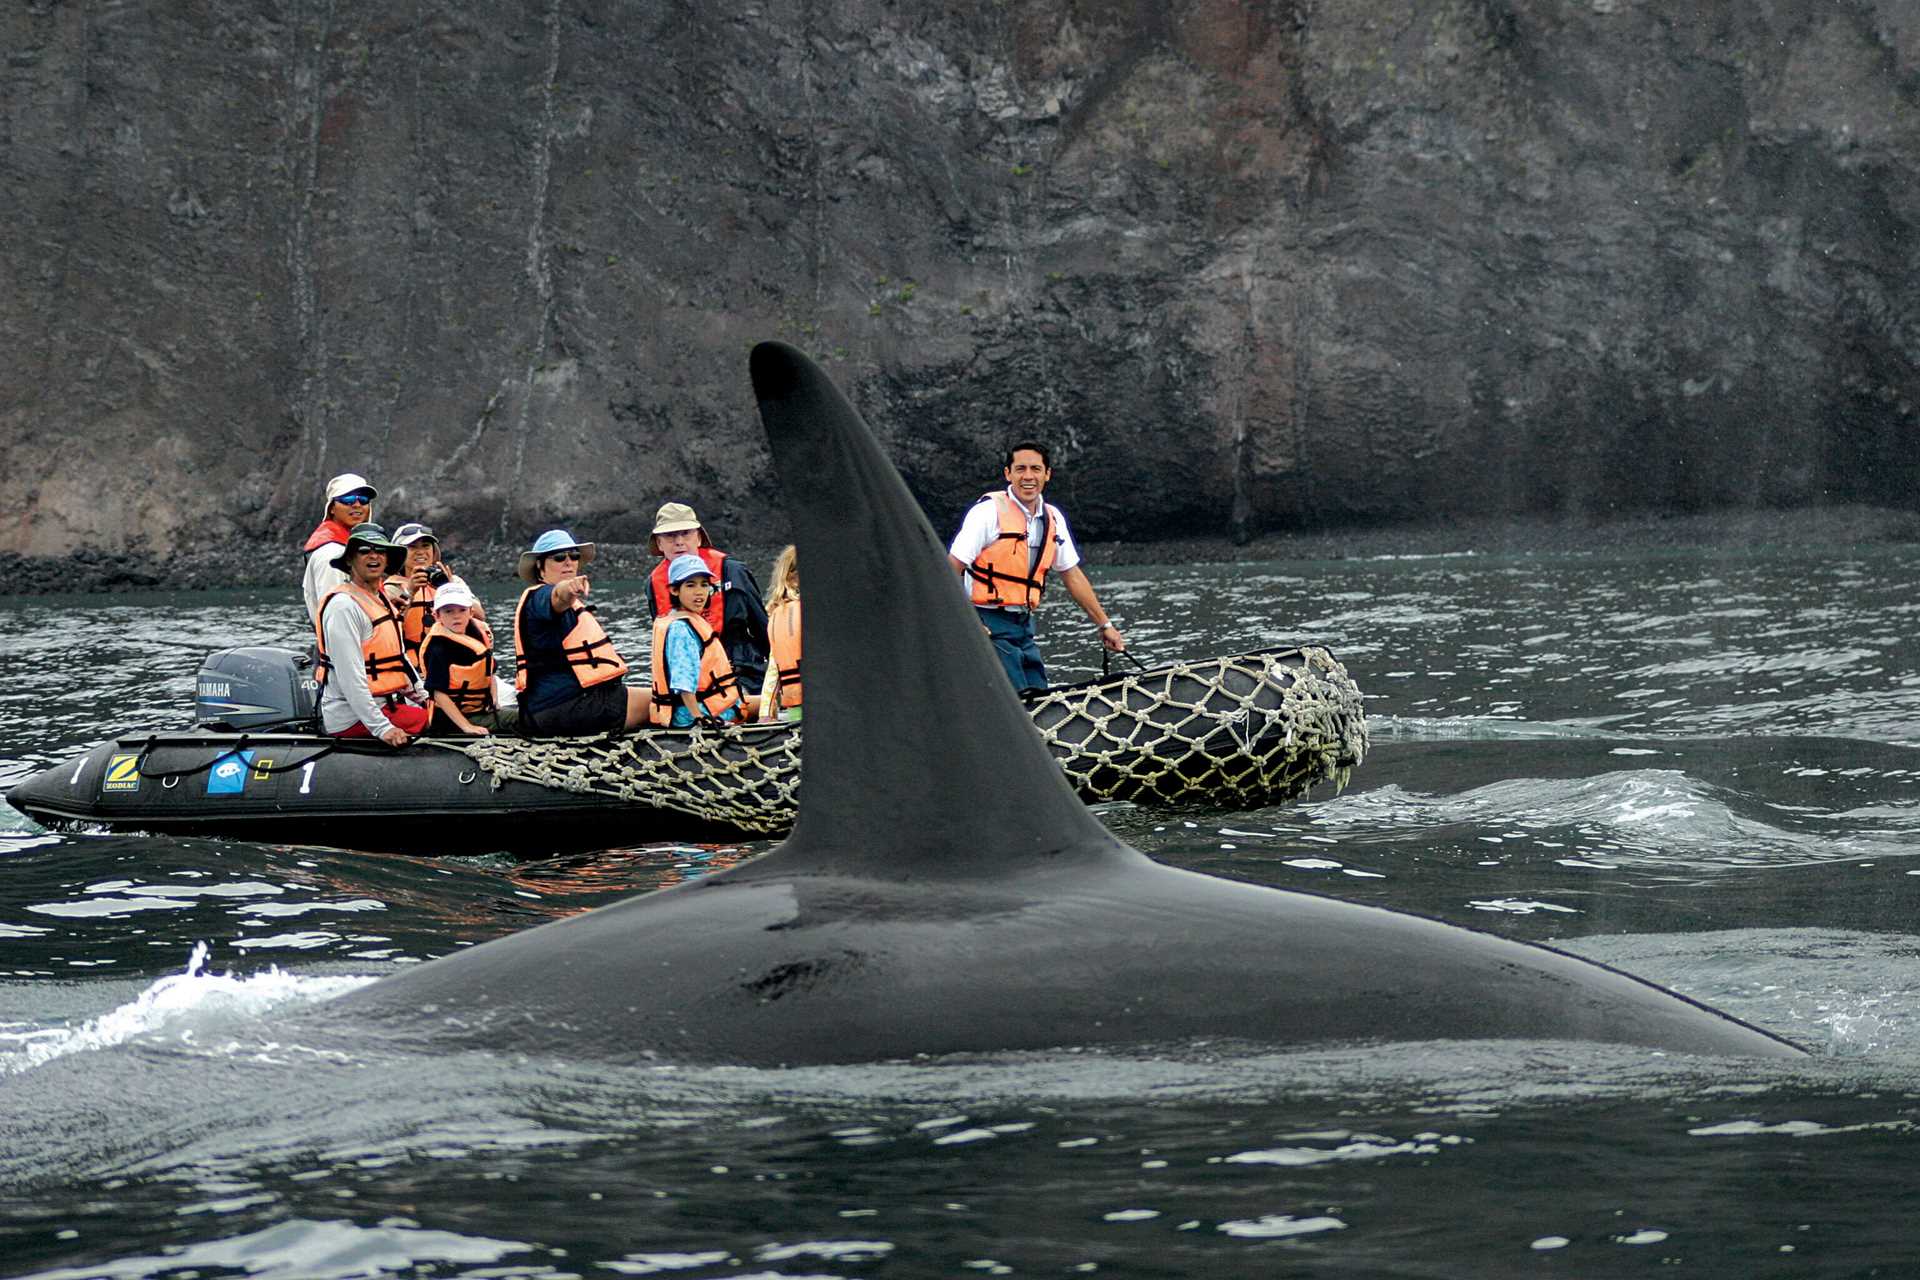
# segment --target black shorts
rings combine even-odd
[[[588,688],[569,700],[540,708],[537,713],[521,708],[520,731],[524,736],[535,737],[589,736],[624,728],[627,702],[626,686],[622,681],[612,680]]]

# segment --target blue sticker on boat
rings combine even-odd
[[[219,758],[210,769],[207,776],[206,795],[235,795],[243,793],[246,783],[248,770],[252,763],[254,752],[250,749],[229,753]]]
[[[102,792],[121,791],[136,791],[140,789],[139,756],[133,753],[111,755],[102,776],[101,787]]]

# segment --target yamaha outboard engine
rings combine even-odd
[[[318,691],[310,654],[277,647],[251,646],[219,650],[206,657],[196,679],[195,718],[200,727],[223,731],[238,731],[270,728],[303,731],[312,729]]]

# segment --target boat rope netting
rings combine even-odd
[[[1322,780],[1341,785],[1368,748],[1362,696],[1343,666],[1324,647],[1286,648],[1176,664],[1048,690],[1027,705],[1056,760],[1084,800],[1250,808],[1292,799]],[[675,810],[756,833],[779,834],[792,826],[800,777],[801,724],[750,725],[721,731],[699,728],[573,739],[476,738],[452,743],[492,774],[494,787],[516,780]]]

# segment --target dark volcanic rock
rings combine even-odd
[[[275,5],[209,0],[106,6],[27,0],[1,9],[0,460],[11,496],[0,549],[57,556],[79,545],[134,558],[85,569],[104,584],[176,548],[294,542],[314,521],[325,476],[361,469],[385,489],[380,513],[511,547],[550,522],[605,540],[640,541],[657,502],[684,497],[729,541],[774,542],[782,523],[743,368],[752,342],[779,336],[816,354],[865,412],[940,525],[997,476],[997,448],[1029,433],[1057,444],[1056,493],[1086,539],[1212,536],[1513,514],[1570,518],[1849,501],[1920,506],[1914,406],[1920,402],[1920,19],[1909,0],[1468,0],[1419,3],[1035,0],[1017,5],[504,3]]]

